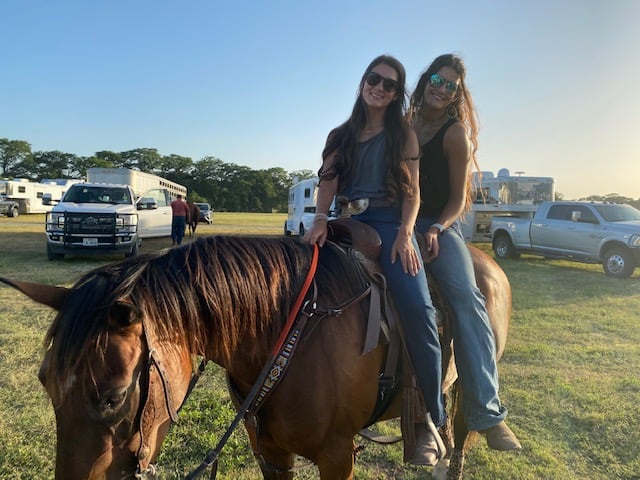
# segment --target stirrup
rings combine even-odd
[[[430,414],[431,413],[426,413],[426,425],[430,432],[432,434],[437,446],[437,452],[436,456],[438,462],[444,458],[447,454],[447,450],[445,444],[440,435],[437,428],[434,423]]]

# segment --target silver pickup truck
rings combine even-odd
[[[629,205],[604,203],[557,201],[541,203],[532,220],[521,218],[496,216],[492,219],[490,230],[494,252],[498,258],[517,258],[520,253],[539,255],[547,258],[571,260],[581,262],[602,264],[605,273],[610,276],[620,278],[629,278],[640,264],[640,211]]]

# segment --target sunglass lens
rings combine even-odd
[[[367,83],[372,86],[376,85],[381,81],[383,77],[375,72],[369,72],[369,73],[366,78]]]
[[[396,90],[397,88],[397,82],[391,79],[385,78],[383,81],[383,89],[387,92],[391,92]]]
[[[434,74],[430,77],[429,82],[432,87],[437,88],[441,87],[444,83],[444,78],[437,74]]]

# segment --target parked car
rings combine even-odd
[[[200,211],[200,215],[199,222],[206,222],[207,224],[211,224],[213,219],[213,210],[210,205],[211,204],[205,203],[194,203],[198,207]]]
[[[549,258],[570,260],[580,262],[602,264],[605,273],[611,277],[626,278],[632,275],[636,267],[640,267],[640,211],[629,205],[591,202],[579,202],[559,201],[557,202],[543,202],[538,208],[533,219],[493,216],[490,228],[494,252],[498,258],[517,258],[520,253],[539,255]]]

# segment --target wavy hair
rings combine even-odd
[[[457,90],[453,97],[449,109],[452,105],[455,112],[455,117],[461,122],[465,129],[471,145],[471,160],[480,180],[481,174],[476,154],[478,146],[478,126],[479,122],[471,94],[466,86],[466,67],[462,59],[457,55],[451,53],[438,56],[421,75],[410,99],[409,108],[409,120],[413,119],[414,115],[419,115],[422,107],[425,87],[430,77],[444,67],[450,67],[458,74],[460,82]],[[465,213],[471,208],[472,200],[472,194],[471,175],[468,176],[467,183]]]
[[[332,179],[338,176],[340,184],[338,188],[349,182],[353,174],[354,161],[353,157],[358,138],[367,123],[366,112],[366,105],[362,96],[363,88],[367,76],[377,65],[384,64],[394,69],[397,74],[398,87],[396,91],[396,97],[386,108],[384,119],[384,129],[386,137],[385,159],[388,171],[386,189],[389,197],[395,199],[402,193],[410,195],[414,193],[410,180],[410,172],[406,163],[405,150],[408,135],[409,125],[406,119],[406,74],[405,69],[401,62],[389,55],[380,55],[371,62],[366,69],[359,83],[358,94],[349,119],[331,131],[328,138],[322,154],[323,161],[335,151],[334,163],[327,172],[321,167],[318,172],[320,179]]]

